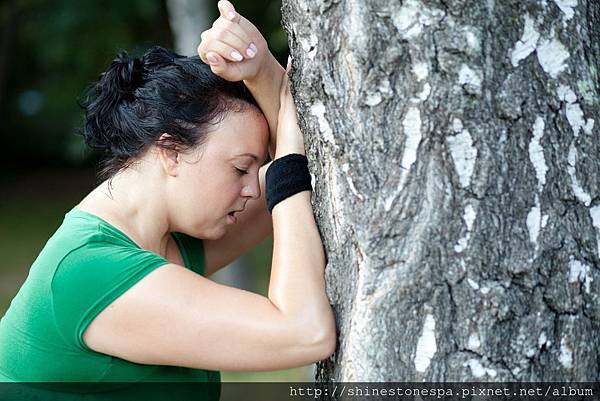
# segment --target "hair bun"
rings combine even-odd
[[[184,59],[186,58],[173,52],[169,50],[158,46],[154,46],[145,53],[143,57],[143,63],[148,70],[152,70],[161,69],[166,67],[171,66],[175,63],[180,59]]]
[[[127,145],[122,133],[132,131],[132,127],[128,125],[128,119],[124,117],[128,112],[127,110],[136,99],[135,90],[143,86],[146,73],[143,61],[139,58],[130,57],[126,52],[121,52],[111,63],[109,68],[101,74],[96,84],[89,88],[81,105],[86,111],[86,121],[82,132],[87,144],[94,149],[118,156],[122,154]]]
[[[104,91],[119,95],[113,99],[116,103],[121,100],[132,100],[134,96],[134,91],[143,84],[145,70],[143,61],[139,58],[135,57],[131,57],[125,52],[121,52],[112,62],[108,70],[100,78],[98,90],[104,92]]]

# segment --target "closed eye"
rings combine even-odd
[[[248,172],[247,170],[240,169],[236,167],[235,169],[240,175],[244,175],[249,173]]]

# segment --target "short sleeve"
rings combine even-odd
[[[198,274],[205,276],[205,261],[203,241],[200,239],[181,233],[174,232],[172,234],[186,263],[186,267],[187,267]]]
[[[112,244],[104,242],[89,242],[69,252],[60,262],[52,279],[51,286],[52,306],[58,330],[67,342],[85,350],[90,350],[85,344],[82,337],[86,328],[97,315],[115,300],[143,278],[157,268],[169,262],[156,253],[136,247]]]

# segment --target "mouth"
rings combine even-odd
[[[233,224],[237,223],[237,217],[235,215],[236,212],[234,211],[229,213],[228,214],[228,221]]]
[[[241,209],[235,210],[235,209],[230,211],[228,214],[233,216],[234,213],[238,213],[238,214],[244,211],[245,209],[245,204],[244,207]]]
[[[239,213],[244,211],[244,209],[239,209],[241,210],[234,210],[228,213],[228,220],[233,223],[236,223],[237,221],[237,216],[234,214],[238,213],[239,215]]]

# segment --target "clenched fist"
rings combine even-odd
[[[201,33],[201,42],[198,48],[199,57],[206,63],[210,65],[212,71],[217,75],[230,81],[239,81],[243,80],[252,81],[267,64],[273,62],[273,57],[270,52],[264,38],[257,28],[249,21],[238,13],[236,11],[232,3],[227,0],[220,0],[217,5],[221,15],[214,22],[211,28]]]

